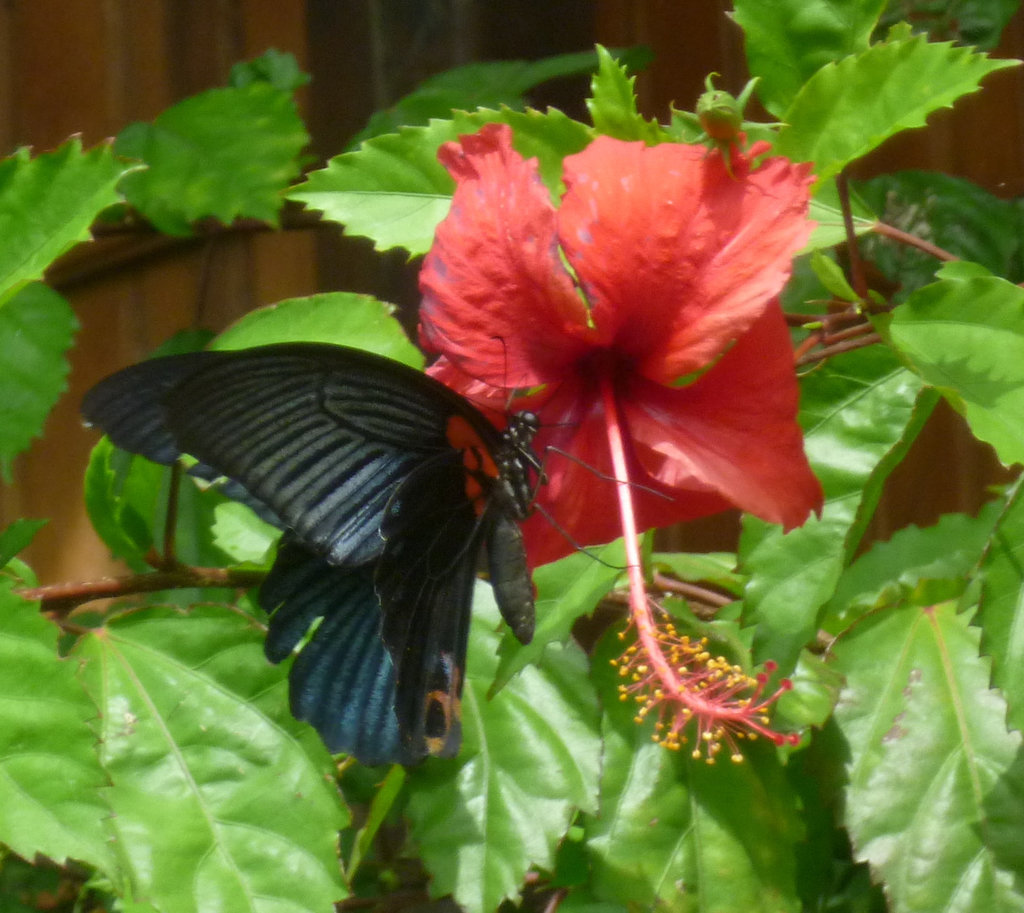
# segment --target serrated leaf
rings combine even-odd
[[[289,192],[288,196],[324,213],[325,218],[344,224],[346,233],[370,237],[379,251],[401,246],[412,256],[425,253],[432,243],[434,231],[449,209],[454,183],[436,157],[440,144],[456,140],[459,135],[473,133],[489,122],[510,123],[515,133],[514,145],[526,157],[538,157],[542,177],[551,189],[560,181],[562,157],[583,148],[590,138],[590,129],[553,109],[548,112],[478,111],[471,114],[457,113],[452,120],[434,121],[425,127],[400,128],[398,133],[378,136],[365,142],[360,149],[334,157],[325,168],[309,174],[306,181]]]
[[[787,124],[780,131],[775,151],[797,161],[813,161],[818,178],[831,177],[899,131],[923,126],[929,114],[976,90],[986,74],[1018,63],[1014,61],[988,59],[987,55],[947,43],[933,44],[919,37],[875,45],[866,51],[821,68],[805,84],[781,118]]]
[[[911,525],[896,532],[889,540],[876,543],[844,572],[833,597],[826,606],[822,626],[835,635],[867,610],[898,599],[926,579],[967,578],[978,565],[1003,505],[998,501],[992,501],[984,507],[977,518],[961,514],[946,514],[934,525],[924,529]]]
[[[1005,730],[1005,704],[989,687],[988,661],[978,656],[979,632],[949,603],[927,609],[905,608],[883,612],[864,621],[835,648],[837,666],[847,683],[834,715],[849,745],[845,819],[857,852],[885,880],[895,913],[931,913],[935,911],[1020,911],[1024,906],[1018,878],[1024,869],[1024,846],[1020,839],[1020,824],[1024,817],[1024,768],[1020,763],[1021,735]]]
[[[576,807],[594,811],[599,765],[596,699],[586,673],[587,659],[575,644],[549,646],[541,662],[522,671],[489,701],[486,694],[495,675],[498,616],[488,589],[480,586],[475,604],[466,683],[462,700],[463,748],[458,758],[449,761],[431,760],[409,773],[410,796],[408,812],[424,863],[433,876],[431,891],[436,896],[452,893],[460,905],[472,913],[495,910],[502,899],[516,895],[531,864],[551,867],[556,845],[567,829]]]
[[[60,862],[67,858],[78,859],[107,870],[114,864],[103,823],[108,813],[97,792],[106,781],[95,752],[95,735],[89,724],[96,719],[97,710],[75,678],[76,663],[61,658],[57,651],[58,628],[39,614],[37,606],[12,594],[10,579],[0,580],[0,841],[29,860],[38,852]]]
[[[848,563],[878,500],[882,483],[913,441],[935,403],[933,398],[919,397],[920,385],[912,373],[900,367],[891,353],[879,347],[841,355],[813,373],[804,381],[801,415],[807,454],[825,490],[826,501],[820,519],[815,518],[787,534],[754,518],[744,518],[743,566],[751,576],[744,596],[749,620],[757,624],[754,643],[756,659],[775,659],[785,671],[793,667],[801,648],[816,632],[820,607],[830,598],[843,567]]]
[[[257,911],[331,912],[333,902],[345,896],[337,862],[335,833],[349,821],[333,784],[332,762],[310,729],[289,718],[284,671],[263,658],[261,632],[241,615],[221,606],[203,605],[186,614],[168,608],[149,608],[115,619],[106,628],[83,638],[73,653],[83,663],[82,678],[101,711],[100,759],[111,785],[102,792],[113,813],[107,821],[121,865],[120,888],[173,913]]]
[[[826,64],[867,49],[871,33],[886,0],[778,0],[768,5],[761,0],[735,0],[733,17],[743,30],[745,51],[751,75],[759,78],[757,93],[768,111],[780,118],[804,84],[820,68]]]
[[[222,350],[237,349],[283,342],[323,342],[362,348],[418,368],[423,366],[423,355],[409,340],[408,336],[393,315],[394,307],[371,296],[347,292],[333,292],[286,300],[250,312],[217,337],[210,348]]]
[[[490,694],[496,693],[520,670],[540,659],[549,644],[567,642],[576,619],[593,612],[601,598],[611,590],[626,564],[621,540],[604,547],[573,554],[538,568],[532,574],[536,591],[536,607],[537,623],[533,638],[528,645],[520,644],[509,630],[505,632],[498,649],[499,662]]]
[[[53,152],[31,158],[29,149],[22,149],[0,163],[0,235],[4,240],[0,254],[0,305],[27,283],[41,278],[45,269],[58,257],[76,244],[90,239],[89,227],[101,211],[120,200],[114,188],[122,175],[133,166],[116,160],[109,145],[103,144],[83,153],[81,140],[75,137]]]
[[[586,842],[592,869],[591,887],[598,898],[653,909],[699,913],[779,913],[801,909],[795,888],[794,845],[800,837],[795,797],[787,784],[774,750],[747,750],[744,762],[711,765],[690,757],[688,751],[672,752],[651,741],[650,727],[633,722],[634,706],[618,701],[617,687],[620,680],[609,661],[623,645],[613,633],[605,638],[594,659],[594,677],[602,694],[605,716],[602,726],[604,745],[599,817],[586,817]]]
[[[627,67],[619,62],[604,48],[598,45],[598,69],[591,81],[591,97],[586,101],[596,132],[623,140],[641,140],[652,143],[667,139],[667,133],[657,122],[647,120],[639,114],[634,90],[635,76],[630,76]]]
[[[992,657],[994,682],[1005,694],[1008,706],[1007,721],[1019,731],[1024,731],[1024,489],[1018,484],[1016,491],[1009,500],[996,528],[982,567],[982,598],[977,620],[983,631],[983,647],[985,654]]]
[[[896,310],[886,332],[889,339],[926,382],[939,389],[968,422],[974,434],[991,445],[1005,464],[1024,463],[1024,332],[1024,289],[997,277],[967,279],[943,279],[917,291]]]
[[[447,119],[456,110],[471,111],[478,108],[523,110],[526,103],[525,93],[538,85],[555,78],[592,73],[598,66],[597,52],[583,51],[533,60],[480,61],[447,70],[426,79],[410,93],[385,110],[376,112],[363,130],[352,139],[350,149],[374,136],[397,131],[402,127],[425,125],[434,118]],[[635,72],[648,64],[653,55],[647,48],[640,47],[609,52]]]
[[[299,154],[309,139],[290,94],[261,81],[242,87],[215,89],[193,96],[162,112],[152,124],[134,123],[119,134],[115,147],[118,154],[143,161],[148,167],[126,176],[120,187],[129,201],[166,234],[188,234],[191,222],[208,216],[227,223],[244,216],[276,224],[284,190],[299,172]]]
[[[41,283],[21,286],[20,291],[0,309],[0,439],[0,471],[5,479],[10,480],[11,462],[41,431],[46,418],[65,387],[69,368],[64,354],[71,346],[78,322],[69,305],[60,295]]]

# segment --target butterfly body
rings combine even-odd
[[[226,478],[225,490],[286,531],[259,599],[271,616],[265,652],[275,662],[289,656],[318,619],[320,623],[297,657],[290,676],[292,713],[314,724],[331,750],[350,752],[368,763],[418,761],[428,755],[453,756],[460,745],[459,712],[477,557],[484,547],[498,605],[517,637],[527,643],[533,634],[533,597],[518,520],[526,517],[541,468],[528,446],[537,422],[531,415],[513,416],[504,433],[457,393],[414,369],[364,351],[329,345],[298,343],[166,357],[132,366],[99,383],[82,402],[85,419],[105,431],[117,446],[167,465],[185,453],[199,461],[188,471],[207,480]]]

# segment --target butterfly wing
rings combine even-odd
[[[116,445],[166,464],[186,452],[200,461],[191,471],[206,478],[225,475],[243,499],[291,533],[260,595],[264,605],[274,610],[266,649],[273,660],[287,656],[316,618],[324,619],[292,667],[292,710],[315,725],[330,748],[350,751],[369,763],[386,760],[415,761],[428,754],[453,755],[459,747],[459,712],[476,559],[481,539],[487,538],[502,611],[522,640],[533,630],[533,595],[502,598],[517,572],[528,578],[521,540],[495,519],[485,496],[472,495],[461,448],[466,431],[480,452],[492,452],[501,444],[498,432],[469,404],[435,381],[403,365],[357,350],[313,344],[286,344],[232,352],[205,352],[148,361],[108,378],[89,393],[82,407],[87,420],[108,432]],[[451,418],[460,417],[458,442],[449,438]]]
[[[381,530],[386,545],[377,566],[375,582],[382,612],[382,637],[396,668],[395,708],[406,751],[414,755],[455,756],[460,745],[460,707],[477,559],[483,527],[473,504],[465,495],[465,474],[457,451],[451,451],[423,464],[405,480],[389,503]]]

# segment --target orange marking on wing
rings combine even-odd
[[[438,755],[444,750],[454,723],[461,718],[461,701],[459,695],[461,684],[461,676],[459,668],[451,668],[447,690],[432,690],[424,695],[424,719],[437,723],[439,716],[442,723],[442,731],[438,734],[427,734],[425,738],[426,747],[429,754]]]
[[[482,501],[485,495],[483,478],[495,479],[499,478],[499,471],[489,450],[478,433],[464,416],[452,415],[447,422],[446,436],[452,447],[460,451],[466,471],[465,489],[467,496],[479,514],[483,507]]]

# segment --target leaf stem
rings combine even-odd
[[[846,238],[846,243],[850,266],[851,284],[858,297],[862,301],[868,301],[868,288],[863,261],[861,257],[853,222],[852,211],[850,203],[848,180],[844,170],[836,176],[836,182]]]
[[[920,250],[943,261],[955,261],[961,259],[950,252],[935,245],[919,237],[882,222],[876,222],[871,230],[876,233]]]
[[[826,345],[819,349],[800,354],[796,359],[797,366],[818,362],[839,354],[883,342],[881,337],[875,332],[870,331],[853,339],[849,339],[830,345]]]
[[[261,583],[266,576],[266,571],[225,568],[179,566],[150,573],[101,578],[93,581],[62,583],[15,590],[18,595],[28,600],[39,600],[43,611],[60,616],[68,614],[79,605],[98,599],[121,597],[163,590],[193,588],[217,588],[248,589]]]

